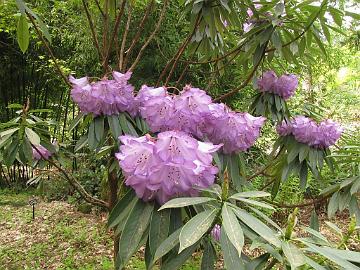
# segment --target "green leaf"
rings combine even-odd
[[[261,202],[253,200],[242,198],[237,198],[237,200],[245,203],[246,204],[250,204],[261,207],[266,208],[271,210],[275,210],[275,208],[268,204]]]
[[[311,259],[309,257],[305,256],[305,261],[308,265],[312,267],[316,270],[325,270],[327,269],[317,263]]]
[[[195,251],[197,247],[199,242],[198,242],[182,251],[181,253],[177,254],[172,254],[165,260],[161,266],[161,270],[170,270],[179,269],[184,263]]]
[[[329,201],[328,208],[328,216],[329,218],[333,217],[338,209],[339,205],[339,192],[335,192],[331,197]]]
[[[267,192],[261,191],[245,191],[247,192],[243,192],[237,193],[231,196],[230,199],[247,198],[253,198],[264,197],[271,196],[271,194]]]
[[[287,259],[291,266],[291,269],[298,269],[296,268],[302,265],[305,264],[305,257],[301,251],[294,245],[288,242],[282,242],[282,249]]]
[[[341,27],[342,25],[342,15],[343,17],[342,11],[339,10],[335,8],[331,7],[329,7],[329,11],[334,21],[337,25]]]
[[[240,225],[234,213],[231,208],[227,206],[227,203],[225,203],[222,209],[222,223],[223,227],[222,227],[225,231],[230,241],[236,249],[239,257],[241,256],[242,248],[244,244],[244,235]]]
[[[95,131],[95,135],[98,142],[102,141],[104,134],[104,118],[100,116],[94,119]]]
[[[232,270],[243,269],[244,269],[244,266],[241,258],[238,253],[238,252],[231,242],[224,230],[221,230],[220,242],[222,251],[223,251],[224,260],[226,269]]]
[[[15,128],[9,129],[4,131],[0,133],[0,138],[2,138],[6,136],[10,136],[21,128],[17,127]]]
[[[28,139],[26,138],[25,137],[22,143],[21,149],[27,161],[28,162],[32,162],[33,157],[31,144],[30,143]]]
[[[299,161],[302,162],[306,159],[309,153],[310,147],[308,145],[302,144],[301,144],[299,152]]]
[[[80,122],[83,119],[84,115],[85,114],[79,113],[72,121],[69,126],[68,129],[69,132],[73,130]]]
[[[300,177],[300,187],[303,191],[306,187],[308,174],[308,169],[307,164],[306,162],[302,162],[299,175]]]
[[[90,149],[93,150],[97,147],[98,143],[99,143],[97,139],[95,125],[95,121],[92,121],[90,124],[88,134],[88,141],[87,139]]]
[[[25,53],[28,48],[29,44],[29,38],[30,38],[28,22],[27,21],[26,15],[22,14],[19,19],[17,26],[17,41],[22,52]]]
[[[201,270],[211,270],[215,269],[214,266],[214,265],[216,261],[216,252],[210,240],[208,241],[206,241],[204,245],[204,249],[201,262]]]
[[[229,170],[231,180],[237,190],[240,190],[242,185],[245,185],[244,180],[241,176],[240,174],[240,170],[239,163],[240,163],[239,156],[235,154],[227,156],[227,162]]]
[[[336,255],[335,255],[327,250],[323,247],[319,247],[306,241],[300,239],[301,243],[302,242],[309,247],[309,251],[317,253],[321,255],[334,262],[340,266],[343,267],[348,270],[358,270],[359,268],[351,263]]]
[[[119,241],[119,252],[120,264],[124,267],[131,257],[136,251],[144,233],[148,227],[154,205],[149,203],[145,203],[140,200],[138,200],[129,215],[127,219]]]
[[[319,221],[318,216],[315,210],[315,208],[312,212],[310,220],[310,227],[315,230],[318,231],[319,231],[320,227],[319,229]]]
[[[241,221],[267,241],[277,247],[281,247],[281,242],[272,230],[266,225],[258,219],[242,209],[241,209],[237,207],[235,209],[234,207],[234,212]]]
[[[212,201],[215,201],[215,199],[206,197],[184,197],[180,198],[176,198],[169,201],[160,207],[158,211],[169,208],[180,208],[186,206],[192,205],[201,204]]]
[[[349,250],[344,250],[336,249],[328,247],[321,247],[328,252],[333,254],[336,256],[340,257],[345,260],[353,262],[360,263],[360,252],[357,252]]]
[[[249,208],[264,220],[269,224],[271,225],[279,231],[281,232],[282,230],[280,226],[274,222],[274,221],[261,211],[255,208],[251,207],[249,207]]]
[[[174,232],[167,238],[163,241],[157,249],[154,256],[154,262],[161,258],[162,257],[174,248],[179,242],[179,238],[181,230],[181,228]]]
[[[32,144],[36,146],[40,144],[40,138],[38,134],[36,133],[31,129],[27,127],[25,127],[25,132],[27,136],[27,137],[31,143]]]
[[[156,255],[155,254],[158,248],[163,242],[163,241],[167,239],[169,231],[170,219],[170,210],[167,210],[159,212],[157,211],[153,211],[153,212],[150,224],[149,239],[149,247],[152,255]]]
[[[4,151],[4,155],[3,156],[4,160],[4,164],[8,167],[10,167],[14,163],[16,156],[18,152],[19,146],[19,142],[17,139],[13,139],[13,140],[10,145],[8,145]]]
[[[88,136],[86,135],[85,135],[81,137],[80,138],[77,142],[74,149],[75,152],[79,151],[81,149],[87,144],[88,140]]]
[[[189,220],[183,227],[179,236],[180,244],[179,253],[186,248],[192,246],[196,242],[210,229],[217,214],[219,210],[217,208],[212,210],[206,210],[198,214],[194,217]]]
[[[110,130],[112,135],[115,140],[118,140],[119,136],[122,134],[122,130],[120,125],[119,118],[117,115],[110,115],[112,116],[107,116],[107,118]]]
[[[137,201],[138,199],[135,194],[134,190],[129,190],[117,203],[113,209],[111,211],[108,218],[107,227],[112,228],[116,226],[127,217],[127,215],[130,211]]]
[[[295,146],[293,146],[291,150],[289,152],[287,156],[287,163],[289,164],[298,156],[299,152],[299,148]]]

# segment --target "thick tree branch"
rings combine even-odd
[[[47,42],[44,38],[42,34],[37,26],[35,21],[32,15],[26,11],[26,13],[32,24],[38,36],[41,40],[45,46],[48,52],[54,63],[55,67],[59,74],[67,85],[71,87],[72,86],[68,79],[63,72],[60,67],[52,51]]]
[[[101,50],[99,46],[99,44],[95,31],[95,27],[92,20],[89,10],[85,1],[86,0],[82,0],[82,1],[86,15],[87,17],[91,32],[94,44],[97,50],[99,57],[99,58],[102,62],[103,59],[103,56]]]
[[[57,164],[50,158],[46,158],[39,150],[35,145],[31,144],[32,146],[43,159],[47,161],[53,166],[59,170],[63,175],[64,177],[74,189],[78,191],[84,200],[89,203],[105,208],[109,208],[109,206],[106,202],[91,196],[77,180],[71,176],[61,167]]]
[[[129,71],[133,71],[136,66],[141,58],[144,51],[151,41],[153,39],[160,28],[162,22],[164,18],[167,7],[169,0],[164,0],[164,2],[163,7],[161,11],[160,16],[154,30],[143,45],[140,50],[135,60],[129,69]]]

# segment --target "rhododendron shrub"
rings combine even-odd
[[[341,25],[342,16],[354,13],[336,9],[338,4],[327,1],[315,4],[310,1],[219,1],[191,0],[174,3],[166,1],[147,1],[148,6],[136,32],[131,32],[131,27],[141,17],[137,12],[145,6],[136,1],[122,1],[120,6],[99,5],[99,14],[103,21],[94,28],[91,1],[83,1],[103,73],[67,78],[61,73],[70,87],[72,99],[78,106],[80,112],[69,128],[71,132],[76,126],[81,137],[76,141],[71,157],[86,146],[107,164],[109,203],[93,198],[87,200],[111,211],[108,221],[109,227],[114,229],[116,269],[124,269],[134,254],[143,246],[146,269],[153,269],[155,265],[163,270],[179,269],[194,252],[202,252],[201,269],[214,269],[220,247],[224,266],[227,270],[284,268],[299,269],[311,267],[321,270],[324,262],[332,267],[334,263],[345,269],[357,269],[358,255],[343,249],[340,254],[315,227],[307,232],[312,235],[303,238],[293,233],[296,223],[297,209],[289,216],[285,229],[279,226],[261,210],[273,211],[275,206],[282,208],[295,207],[273,201],[283,183],[292,173],[299,178],[301,188],[306,188],[309,173],[319,182],[322,166],[332,167],[331,149],[339,139],[343,131],[340,125],[330,120],[316,122],[306,116],[293,116],[287,104],[295,94],[300,94],[299,83],[302,74],[291,74],[289,69],[300,71],[306,63],[295,58],[306,56],[310,59],[319,59],[319,53],[326,51],[321,41],[324,37],[330,42],[331,29],[336,30],[329,17],[337,24]],[[58,158],[46,149],[48,141],[31,132],[44,122],[33,124],[27,117],[28,110],[24,107],[22,115],[6,125],[10,129],[0,133],[0,149],[5,148],[6,165],[10,166],[17,159],[24,163],[38,159],[52,160]],[[172,12],[167,12],[168,5],[173,9],[183,7],[185,14],[179,27],[181,34],[172,39],[159,39],[181,44],[161,73],[153,75],[161,62],[155,59],[150,71],[135,69],[145,51],[147,55],[156,35],[162,33],[161,21]],[[330,197],[329,212],[333,214],[349,205],[350,213],[360,219],[360,212],[356,195],[360,187],[356,178],[337,183],[320,195],[320,202]],[[25,35],[19,42],[21,49],[26,51],[28,31],[27,16],[44,43],[51,41],[43,23],[22,1],[18,0],[20,15],[18,26]],[[238,112],[226,104],[231,104],[229,97],[242,97],[235,94],[246,87],[254,93],[249,112]],[[260,150],[253,148],[265,124],[270,132],[279,135],[271,149],[269,142],[272,138],[265,138],[266,146],[261,145]],[[66,172],[61,166],[56,166],[82,195],[87,193]],[[263,159],[266,155],[267,164],[251,175],[253,160]],[[261,250],[261,256],[250,256],[243,248],[248,244]],[[222,84],[221,76],[229,71],[237,77],[230,83]],[[202,85],[208,85],[209,91],[202,90],[184,79],[195,78]],[[250,180],[260,176],[263,186],[262,190],[256,190]],[[135,88],[132,84],[132,73],[145,85]],[[215,97],[211,95],[215,80],[222,95]],[[198,64],[206,64],[193,76],[187,76],[186,72],[193,71]],[[147,17],[156,22],[154,31],[147,27]],[[183,72],[177,69],[182,61],[186,64]],[[105,28],[101,39],[97,38],[103,24]],[[346,246],[348,239],[347,233],[340,245]],[[280,75],[270,68],[280,70],[279,65],[284,66]],[[354,231],[356,222],[352,222],[348,231]],[[139,36],[150,31],[147,39]],[[151,75],[149,81],[145,81],[145,73]],[[315,211],[311,223],[317,223]],[[38,151],[33,152],[32,145],[38,146]],[[112,9],[117,16],[109,16]],[[180,35],[186,38],[178,43]],[[178,89],[174,94],[168,89]],[[153,10],[158,17],[151,17]],[[209,70],[213,76],[207,76]]]

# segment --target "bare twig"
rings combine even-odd
[[[125,51],[125,57],[123,66],[124,66],[125,70],[127,65],[128,60],[130,57],[132,50],[135,46],[141,35],[146,21],[155,1],[156,0],[151,0],[148,5],[144,15],[138,27],[136,28],[138,29],[137,32],[131,42],[131,44],[129,48]]]
[[[133,6],[129,5],[127,21],[126,24],[122,39],[122,40],[119,57],[119,61],[118,66],[120,71],[122,71],[123,67],[124,55],[125,46],[127,38],[127,35],[129,31],[132,14],[132,7]]]
[[[70,185],[74,187],[74,189],[78,191],[85,201],[94,205],[96,205],[104,208],[108,208],[110,206],[106,202],[91,196],[84,188],[75,178],[71,176],[61,167],[57,164],[50,158],[46,158],[41,152],[35,145],[31,144],[31,145],[38,153],[43,159],[47,161],[61,172],[66,180],[68,181]]]
[[[32,24],[38,36],[44,44],[48,52],[54,63],[55,67],[59,74],[67,85],[71,87],[72,86],[68,79],[63,72],[60,67],[52,51],[47,42],[44,38],[42,34],[37,26],[35,21],[32,15],[26,11],[26,13]]]
[[[105,18],[105,15],[98,1],[99,0],[95,0],[95,2],[103,18],[104,16]]]
[[[334,192],[310,201],[308,202],[296,204],[289,204],[277,203],[267,199],[264,199],[262,200],[277,207],[282,208],[300,208],[312,205],[315,205],[325,200],[331,196],[332,196],[335,191]]]
[[[154,30],[143,45],[140,50],[135,60],[129,69],[129,71],[133,71],[136,66],[138,63],[144,51],[151,41],[154,38],[160,27],[165,15],[165,11],[166,11],[169,0],[164,0],[164,2],[163,7],[161,11],[160,16]]]
[[[82,1],[84,8],[89,24],[93,40],[95,46],[99,55],[99,59],[102,60],[103,60],[103,56],[101,50],[99,46],[99,44],[95,31],[95,27],[92,20],[89,10],[85,1],[86,0],[82,0]]]
[[[166,85],[167,85],[172,75],[179,60],[181,56],[184,52],[188,44],[190,43],[191,39],[195,33],[198,26],[200,22],[200,12],[196,19],[194,26],[194,28],[190,34],[185,41],[183,45],[180,49],[178,53],[175,57],[172,67],[166,79],[165,84]]]
[[[126,0],[123,0],[120,9],[116,18],[115,25],[109,43],[106,50],[106,48],[103,50],[106,52],[104,57],[103,66],[105,71],[107,71],[108,67],[108,63],[112,47],[112,46],[117,35],[123,13],[125,8]]]
[[[256,63],[251,72],[242,84],[237,88],[229,92],[224,94],[219,97],[214,99],[214,102],[218,102],[235,94],[246,86],[247,86],[249,82],[250,82],[254,75],[261,62],[265,55],[265,48],[263,53],[261,57],[258,62],[259,63]],[[263,47],[266,48],[267,44],[266,42],[266,45]]]

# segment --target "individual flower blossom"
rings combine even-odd
[[[189,85],[184,87],[183,91],[174,99],[174,104],[175,112],[172,118],[172,129],[177,130],[181,130],[194,135],[201,138],[202,135],[198,127],[205,117],[210,113],[209,106],[212,102],[211,97],[206,94],[206,92],[198,88],[193,88]]]
[[[292,74],[285,74],[287,75],[283,75],[278,78],[274,87],[274,93],[286,100],[293,96],[298,85],[298,79],[296,75]]]
[[[281,123],[276,126],[276,130],[279,135],[282,136],[287,136],[291,134],[292,134],[292,124],[283,120]]]
[[[92,113],[96,116],[101,115],[112,115],[127,111],[132,115],[135,115],[137,111],[135,104],[135,100],[133,91],[134,87],[127,82],[131,76],[131,71],[124,74],[117,72],[113,72],[113,80],[105,79],[96,82],[90,83],[86,77],[76,79],[70,75],[69,79],[73,86],[71,93],[72,98],[78,105],[81,111],[85,113]]]
[[[275,72],[271,70],[263,73],[262,77],[257,80],[257,85],[260,91],[263,92],[272,92],[276,83],[278,78]]]
[[[120,136],[119,138],[123,144],[120,147],[120,153],[116,153],[120,166],[124,172],[126,185],[131,186],[139,197],[146,201],[155,199],[161,204],[174,197],[181,196],[193,196],[198,194],[196,187],[206,188],[213,184],[218,170],[212,163],[212,154],[222,146],[209,143],[204,143],[200,142],[183,132],[171,131],[158,133],[158,139],[147,136],[136,138],[129,136]]]
[[[32,152],[33,158],[35,160],[47,159],[46,160],[50,158],[51,154],[52,155],[50,151],[43,146],[41,145],[36,145],[36,150],[33,146],[32,148]]]
[[[220,241],[221,231],[221,226],[219,224],[215,224],[215,225],[211,231],[211,235],[215,241],[219,242]]]
[[[170,128],[172,117],[174,116],[175,110],[174,105],[174,101],[172,97],[168,95],[164,96],[159,95],[148,99],[149,100],[144,100],[142,104],[139,108],[140,114],[146,121],[149,127],[152,132],[157,132],[169,130]]]
[[[139,91],[135,99],[139,106],[143,106],[145,102],[152,98],[159,97],[165,97],[166,95],[166,90],[164,87],[160,87],[156,88],[147,86],[148,85],[143,85]]]
[[[221,116],[221,120],[214,123],[215,125],[212,134],[207,134],[209,140],[216,144],[223,143],[223,152],[227,154],[241,151],[245,151],[253,145],[260,134],[260,130],[264,123],[266,118],[264,117],[255,117],[247,113],[238,113],[230,111]]]

